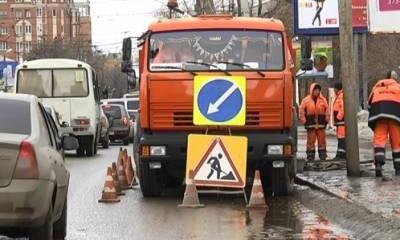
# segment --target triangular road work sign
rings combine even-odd
[[[199,163],[194,170],[194,180],[197,185],[208,186],[233,187],[243,187],[244,185],[243,180],[238,172],[236,167],[229,154],[221,138],[216,138],[209,147]]]

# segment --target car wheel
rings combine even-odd
[[[94,156],[95,152],[96,143],[95,145],[91,139],[86,146],[86,156],[90,157]]]
[[[161,172],[161,169],[150,169],[147,163],[140,162],[140,158],[139,161],[139,172],[140,170],[139,178],[141,190],[144,197],[157,197],[161,195],[164,189],[164,185]]]
[[[124,139],[123,140],[123,145],[128,146],[130,142],[130,138],[128,137]]]
[[[65,239],[65,238],[67,234],[67,199],[65,199],[63,210],[60,219],[55,222],[54,227],[54,233],[55,239],[59,240],[60,239]]]
[[[53,214],[53,207],[51,203],[50,206],[47,217],[43,226],[38,227],[30,229],[30,235],[29,239],[32,240],[53,240],[53,224],[52,220]]]
[[[108,149],[109,147],[109,137],[107,136],[106,135],[102,141],[102,146],[104,149]]]

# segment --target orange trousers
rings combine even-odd
[[[386,156],[385,155],[385,147],[389,136],[392,150],[392,153],[394,164],[395,169],[400,169],[400,124],[392,120],[378,120],[375,127],[374,132],[374,143],[375,163],[384,164]]]
[[[315,147],[317,140],[318,142],[318,154],[320,159],[322,160],[326,160],[327,156],[326,145],[326,134],[325,129],[307,129],[307,151],[306,149],[307,155],[307,160],[311,161],[315,159]]]

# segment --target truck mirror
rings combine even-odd
[[[136,72],[133,68],[130,73],[131,73],[131,75],[128,79],[128,90],[137,90],[137,88],[139,84],[139,79],[136,74]]]
[[[125,38],[123,39],[123,43],[122,54],[123,52],[122,60],[125,61],[131,61],[132,51],[132,43],[131,38]]]
[[[303,59],[309,59],[311,58],[312,50],[312,42],[311,37],[302,37],[301,40],[301,55]]]

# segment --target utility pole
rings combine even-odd
[[[353,41],[352,12],[352,3],[348,0],[339,0],[340,45],[341,59],[341,74],[344,87],[345,116],[346,138],[347,166],[347,176],[360,176],[359,144],[358,137],[357,115],[358,107],[355,103],[359,101],[355,99],[359,94],[356,81],[355,81]]]

